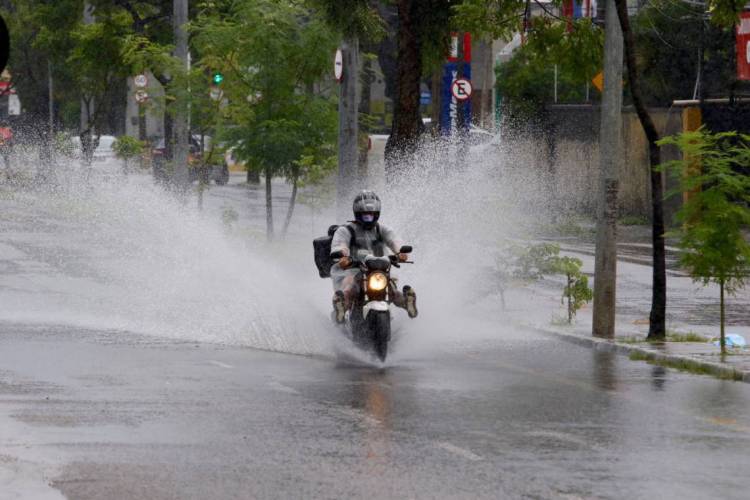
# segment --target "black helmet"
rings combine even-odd
[[[353,209],[355,220],[368,229],[374,226],[379,219],[381,208],[381,202],[377,194],[372,191],[364,190],[357,194],[353,203]]]

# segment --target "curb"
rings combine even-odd
[[[634,345],[621,343],[614,340],[583,336],[575,334],[546,329],[536,326],[521,323],[519,326],[547,335],[556,337],[573,344],[589,347],[602,352],[611,352],[622,355],[626,355],[635,360],[640,360],[684,371],[689,368],[693,372],[697,371],[714,376],[718,378],[750,383],[750,371],[744,371],[728,365],[697,359],[689,356],[663,353]]]

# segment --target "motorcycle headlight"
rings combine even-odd
[[[373,291],[381,291],[385,289],[388,284],[388,280],[386,274],[379,272],[377,272],[370,275],[368,281],[368,288]]]

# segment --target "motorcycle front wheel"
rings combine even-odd
[[[371,311],[367,317],[368,328],[372,341],[374,350],[376,355],[381,361],[385,361],[387,354],[391,331],[390,313],[387,311]]]

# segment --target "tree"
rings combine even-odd
[[[744,285],[750,274],[750,245],[746,231],[750,230],[750,177],[743,171],[750,163],[750,136],[734,132],[712,133],[703,128],[693,132],[689,132],[659,140],[659,145],[675,145],[683,152],[683,159],[667,162],[660,168],[671,170],[679,181],[679,189],[672,193],[691,192],[690,196],[676,216],[683,226],[673,233],[681,239],[679,245],[683,252],[680,258],[681,264],[688,269],[694,280],[706,284],[713,282],[720,286],[720,342],[722,353],[726,353],[725,340],[725,293],[732,294]],[[700,174],[695,172],[695,163],[701,166]]]
[[[585,101],[585,86],[601,68],[603,45],[603,30],[587,19],[576,21],[574,29],[568,29],[568,24],[555,18],[545,17],[538,17],[531,20],[528,42],[517,49],[508,62],[498,65],[496,69],[498,90],[503,97],[506,113],[515,119],[529,119],[540,115],[545,105],[553,102],[553,83],[555,67],[558,71],[558,102],[567,103]]]
[[[120,137],[113,143],[112,147],[117,157],[123,160],[123,172],[127,174],[130,170],[129,165],[129,160],[138,157],[143,153],[144,145],[142,141],[132,137],[124,135]]]
[[[93,23],[79,23],[71,33],[73,48],[66,60],[81,96],[82,115],[85,119],[81,120],[80,136],[84,163],[88,165],[91,163],[98,140],[92,140],[95,131],[98,131],[103,120],[110,108],[102,105],[115,88],[124,81],[127,75],[127,69],[122,60],[123,39],[129,33],[130,21],[125,13],[111,11],[107,12],[98,12]]]
[[[395,171],[400,160],[414,152],[423,127],[420,112],[420,86],[423,74],[427,73],[437,64],[442,62],[447,51],[449,35],[453,24],[455,2],[450,0],[396,0],[398,25],[396,35],[397,41],[397,59],[393,122],[391,132],[385,147],[386,169],[391,172]]]
[[[639,71],[636,60],[636,47],[634,34],[631,29],[626,0],[615,0],[618,16],[622,30],[625,50],[625,58],[631,97],[648,142],[651,184],[652,212],[652,255],[653,259],[652,272],[652,303],[648,339],[664,339],[666,335],[666,268],[664,235],[663,190],[661,174],[658,169],[660,163],[659,134],[647,109],[643,95]],[[736,23],[739,13],[743,8],[743,3],[732,0],[709,0],[708,5],[714,22],[719,25],[732,26]]]
[[[217,70],[226,75],[222,87],[227,104],[222,111],[233,125],[220,130],[218,138],[234,149],[234,154],[252,168],[261,169],[265,175],[267,236],[272,240],[274,232],[271,181],[274,176],[287,175],[293,181],[303,178],[305,162],[312,158],[323,162],[335,138],[336,116],[333,101],[321,92],[319,82],[324,74],[329,73],[336,40],[319,15],[296,3],[267,0],[243,0],[220,5],[224,10],[209,8],[199,14],[192,28],[195,45],[201,55],[198,64],[207,74]]]
[[[581,269],[582,265],[582,261],[577,258],[566,256],[561,257],[557,256],[553,259],[552,267],[555,272],[566,276],[566,284],[563,291],[562,301],[567,301],[567,307],[568,323],[571,323],[578,310],[593,298],[593,293],[588,284],[588,277],[582,273]]]
[[[736,70],[733,52],[734,48],[734,31],[707,21],[704,4],[680,2],[670,0],[652,0],[642,8],[630,19],[638,54],[636,61],[641,76],[643,97],[647,105],[669,107],[675,99],[699,98],[700,96],[727,95]]]

